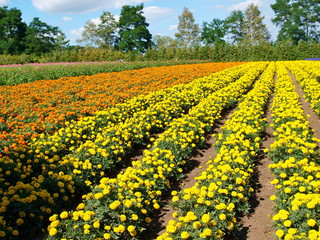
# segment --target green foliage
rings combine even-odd
[[[245,44],[254,45],[267,41],[270,39],[270,35],[265,24],[263,22],[264,17],[261,14],[260,10],[259,10],[257,5],[251,3],[247,8],[245,11],[244,16],[244,22],[242,30],[243,37],[241,43]]]
[[[21,54],[24,50],[24,39],[26,32],[27,26],[23,21],[22,23],[21,11],[15,8],[9,9],[6,7],[1,7],[0,10],[0,54]]]
[[[243,37],[243,32],[244,18],[244,14],[242,11],[238,10],[236,11],[232,11],[230,15],[225,20],[228,27],[228,33],[230,34],[232,41],[233,44],[241,41]]]
[[[92,21],[88,21],[84,27],[84,31],[82,33],[82,38],[78,40],[76,42],[83,43],[87,46],[104,47],[106,47],[107,48],[113,46],[116,40],[116,38],[115,34],[118,24],[113,15],[109,12],[102,12],[104,13],[100,16],[99,23],[95,23]]]
[[[189,11],[188,8],[184,8],[182,14],[178,16],[179,21],[178,26],[178,33],[174,34],[180,46],[184,48],[193,47],[200,45],[200,38],[199,36],[200,32],[199,25],[195,23],[195,20],[193,16],[192,12]]]
[[[57,41],[58,38],[63,45],[64,41],[64,35],[58,27],[54,27],[49,25],[44,22],[40,21],[39,17],[35,17],[29,25],[26,32],[26,53],[40,54],[44,52],[48,52],[54,49],[56,45]]]
[[[207,45],[218,44],[223,43],[226,41],[223,39],[227,33],[228,29],[228,27],[225,20],[217,19],[219,18],[214,18],[210,23],[206,22],[203,23],[202,31],[201,36],[203,42]]]
[[[283,41],[292,40],[295,45],[301,40],[306,41],[319,41],[320,37],[319,28],[319,24],[320,18],[319,14],[320,8],[320,4],[319,0],[276,0],[276,3],[272,4],[271,7],[275,13],[275,18],[271,20],[280,28],[277,41]]]
[[[121,51],[126,52],[131,51],[135,51],[143,53],[149,48],[151,48],[152,44],[152,36],[147,27],[150,25],[146,22],[146,18],[143,15],[143,4],[141,4],[136,6],[132,6],[126,5],[122,7],[119,22],[119,37],[117,46]]]

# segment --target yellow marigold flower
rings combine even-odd
[[[286,227],[290,227],[292,223],[290,220],[286,220],[285,222],[284,220],[284,226]]]
[[[274,195],[271,195],[270,198],[270,200],[274,201],[278,198]]]
[[[210,214],[203,214],[201,218],[202,222],[207,223],[210,221]]]
[[[175,202],[179,201],[179,197],[177,196],[173,196],[172,201]]]
[[[297,233],[297,229],[293,228],[289,228],[288,231],[289,234],[293,235]]]
[[[95,155],[96,153],[95,149],[91,148],[88,150],[91,155]]]
[[[317,222],[313,219],[309,219],[307,223],[308,223],[309,226],[314,227],[315,226]]]
[[[145,220],[145,222],[149,223],[153,220],[149,217],[146,217]]]
[[[223,221],[226,220],[226,215],[224,214],[220,214],[219,217],[219,219]]]
[[[22,218],[18,218],[20,219],[17,219],[16,223],[19,225],[21,225],[25,222],[24,221]]]
[[[166,228],[166,231],[170,233],[175,233],[177,230],[176,226],[170,225],[169,224]]]
[[[184,239],[186,239],[190,237],[190,235],[187,231],[183,231],[181,234],[181,238]]]
[[[278,238],[282,238],[284,234],[284,231],[282,230],[277,230],[276,233],[276,235]]]
[[[100,226],[100,222],[99,221],[95,221],[93,224],[94,229],[95,228],[99,228]]]
[[[80,205],[79,203],[76,209],[77,210],[81,210],[85,208],[85,204],[84,203],[80,203]]]
[[[114,232],[118,233],[122,233],[125,232],[126,228],[124,227],[126,226],[120,225],[118,227],[114,227],[113,231],[114,229]]]
[[[207,236],[212,236],[212,230],[208,228],[205,228],[203,232],[204,235]]]
[[[125,222],[127,218],[126,215],[121,214],[120,216],[120,220],[123,222],[124,220]]]
[[[111,239],[111,235],[108,233],[106,233],[103,235],[104,239],[109,240],[107,239]]]
[[[201,226],[201,222],[199,221],[195,221],[192,226],[193,226],[194,229],[199,229]]]
[[[56,228],[50,228],[49,233],[50,236],[53,236],[57,234],[58,232]]]
[[[60,223],[60,221],[59,220],[55,220],[49,225],[54,228],[58,226]]]
[[[135,231],[135,226],[131,225],[129,225],[128,228],[127,228],[129,232]]]
[[[109,205],[110,209],[114,210],[121,204],[120,201],[117,200],[113,202]]]
[[[61,220],[62,219],[64,219],[68,218],[68,212],[67,211],[63,211],[60,215]]]
[[[103,193],[99,192],[99,193],[94,194],[94,198],[97,199],[101,199],[103,197]]]
[[[134,214],[131,215],[132,220],[136,221],[137,219],[138,221],[138,215]]]

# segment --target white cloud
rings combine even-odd
[[[232,5],[226,9],[230,10],[228,11],[240,10],[242,11],[246,9],[249,5],[253,3],[254,4],[258,6],[259,7],[263,6],[262,5],[262,1],[260,0],[246,0],[248,1],[241,2],[237,4]]]
[[[0,0],[0,6],[5,5],[10,2],[8,1],[10,0]]]
[[[96,26],[97,25],[101,23],[100,18],[99,16],[98,18],[94,18],[89,21],[93,22]]]
[[[178,28],[178,25],[171,25],[169,28],[170,31],[175,30]]]
[[[73,19],[71,17],[65,16],[63,18],[64,21],[71,21]]]
[[[77,39],[81,38],[82,34],[83,30],[84,32],[84,27],[82,27],[80,28],[71,30],[69,33],[72,39]]]
[[[103,0],[105,1],[97,0],[32,0],[33,5],[41,12],[52,13],[66,13],[70,14],[83,13],[91,12],[96,10],[108,8],[120,8],[124,5],[136,4],[150,1],[152,0]],[[8,1],[6,0],[0,0],[1,1]]]
[[[169,16],[173,14],[174,12],[174,10],[170,8],[166,8],[160,7],[153,6],[149,7],[145,7],[143,10],[144,14],[142,14],[146,17],[147,21],[148,22],[152,22],[152,21],[160,18]]]

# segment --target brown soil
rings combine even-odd
[[[289,75],[292,79],[292,80],[296,87],[296,90],[300,97],[300,102],[305,114],[307,114],[310,116],[308,120],[310,124],[310,126],[314,131],[314,136],[319,139],[320,139],[320,118],[312,111],[310,103],[306,101],[307,100],[303,97],[304,95],[304,93],[300,86],[298,84],[295,78],[290,71],[289,69],[288,71]],[[320,147],[320,143],[318,141],[318,147]]]

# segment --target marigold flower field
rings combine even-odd
[[[254,191],[253,184],[257,161],[263,155],[273,160],[269,167],[273,175],[274,194],[269,197],[275,202],[274,211],[270,212],[274,239],[320,239],[320,166],[319,141],[309,123],[309,117],[302,109],[299,95],[290,74],[292,74],[304,92],[303,99],[309,102],[313,111],[320,117],[320,84],[318,80],[320,63],[313,61],[281,62],[211,63],[161,67],[77,77],[68,77],[55,80],[46,80],[12,86],[0,86],[0,239],[32,239],[44,233],[47,239],[89,240],[94,239],[145,239],[144,232],[149,230],[171,195],[170,204],[174,210],[173,217],[165,227],[165,231],[154,238],[158,240],[203,239],[222,239],[235,233],[240,225],[240,217],[248,213],[251,207],[250,200]],[[213,135],[217,155],[206,163],[206,168],[195,178],[193,187],[177,190],[172,187],[183,180],[190,166],[189,160],[197,150],[205,147],[207,138],[229,109],[234,109],[218,133]],[[273,128],[273,142],[268,149],[262,147],[268,125]],[[129,157],[142,146],[146,148],[140,158],[128,162]],[[271,110],[272,119],[269,123],[266,118],[267,109]]]

